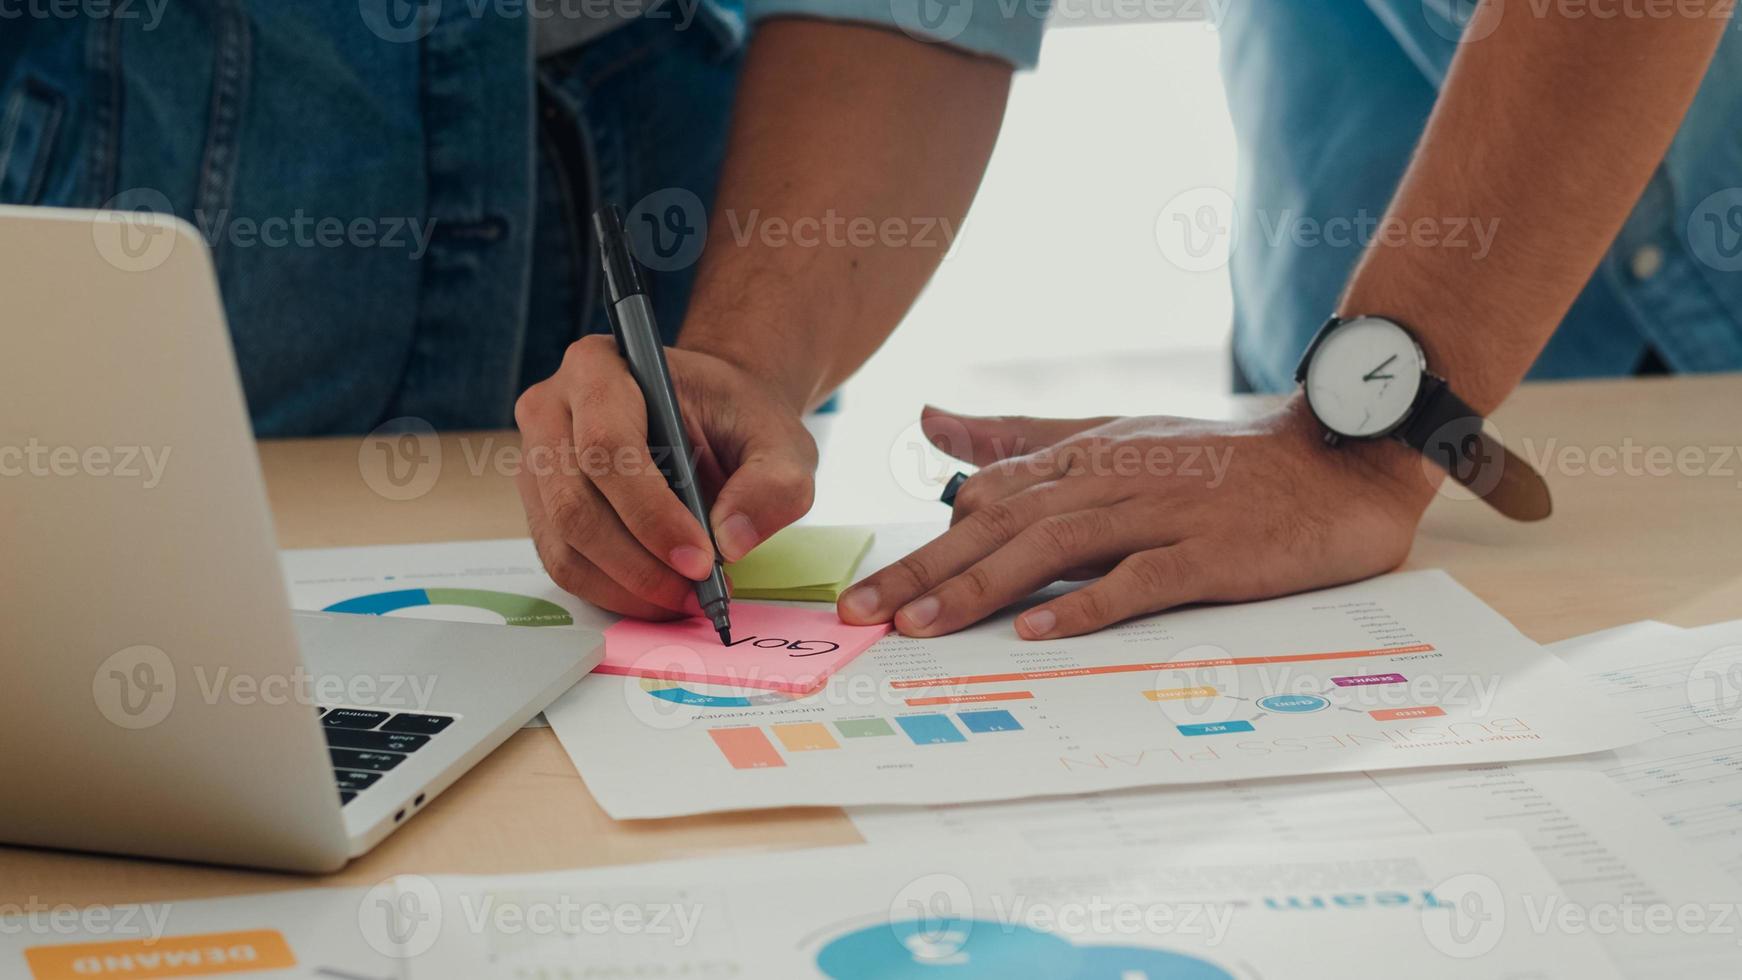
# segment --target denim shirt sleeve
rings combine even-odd
[[[772,16],[798,16],[850,21],[891,28],[921,42],[945,44],[957,49],[1002,60],[1018,68],[1032,68],[1037,63],[1041,39],[1052,0],[746,0],[746,15],[752,25]]]

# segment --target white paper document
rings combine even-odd
[[[1051,851],[1088,850],[1110,841],[1138,850],[1178,839],[1231,845],[1243,840],[1350,840],[1407,833],[1439,833],[1502,828],[1518,831],[1562,887],[1565,901],[1558,910],[1538,909],[1537,913],[1587,921],[1627,976],[1742,977],[1742,891],[1719,868],[1735,852],[1721,847],[1703,856],[1695,848],[1717,828],[1702,825],[1695,835],[1657,818],[1650,793],[1632,797],[1604,772],[1626,770],[1612,753],[1479,767],[1334,775],[983,804],[900,808],[866,807],[849,811],[860,832],[873,844],[904,848],[951,839],[965,844],[1003,838],[1015,846]],[[1555,646],[1577,667],[1593,669],[1595,681],[1657,675],[1666,640],[1682,632],[1661,624],[1642,624]],[[1624,756],[1661,744],[1660,740],[1620,752]],[[1685,925],[1671,928],[1660,923],[1678,916]],[[1634,706],[1647,715],[1653,710],[1642,700]]]
[[[545,712],[596,799],[613,818],[651,818],[776,806],[945,803],[1329,772],[1476,763],[1591,752],[1637,741],[1647,729],[1588,690],[1588,684],[1443,573],[1417,571],[1312,594],[1238,606],[1193,608],[1135,621],[1086,637],[1043,642],[1017,640],[1009,612],[954,636],[925,640],[890,635],[836,674],[820,692],[804,697],[618,677],[589,677]],[[881,530],[866,569],[880,568],[924,540],[924,532]]]
[[[155,944],[113,929],[35,933],[14,920],[0,923],[0,974],[23,977],[76,976],[77,964],[126,966],[137,974],[169,952],[234,975],[252,954],[265,976],[342,978],[817,977],[838,980],[923,976],[932,980],[1263,980],[1460,979],[1467,978],[1602,980],[1617,975],[1591,933],[1531,925],[1532,904],[1552,901],[1557,886],[1514,834],[1493,832],[1327,844],[1250,843],[1239,849],[1171,845],[1134,854],[1111,850],[1052,856],[946,845],[897,849],[855,847],[503,877],[398,877],[371,888],[286,893],[159,906],[137,920],[162,924]]]
[[[1622,748],[1593,762],[1617,785],[1637,797],[1710,864],[1725,871],[1742,891],[1742,621],[1687,630],[1660,625],[1568,649],[1568,663],[1587,674],[1620,705],[1651,725],[1657,737]]]

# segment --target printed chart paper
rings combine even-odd
[[[1250,843],[1240,849],[1163,846],[1136,854],[1114,848],[1061,856],[938,845],[893,850],[863,846],[503,877],[398,877],[373,887],[284,893],[154,906],[166,926],[159,947],[217,949],[246,940],[296,968],[266,975],[351,978],[706,977],[979,980],[1034,977],[1063,980],[1367,980],[1460,980],[1472,976],[1520,980],[1560,977],[1597,980],[1618,976],[1592,935],[1527,927],[1528,902],[1552,894],[1557,886],[1514,834],[1497,832],[1325,844]],[[119,937],[66,930],[43,936],[0,921],[0,973],[42,980],[54,975],[30,972],[32,962],[66,962]]]
[[[1329,772],[1494,762],[1604,750],[1645,737],[1645,727],[1592,692],[1586,682],[1441,572],[1416,572],[1264,603],[1185,610],[1134,621],[1091,636],[1032,644],[1015,638],[1009,613],[954,636],[928,640],[888,635],[808,697],[690,684],[680,698],[634,678],[589,677],[548,709],[547,716],[595,797],[613,818],[650,818],[776,806],[946,803]],[[924,540],[930,529],[880,529],[866,571],[880,567]]]
[[[544,571],[531,540],[522,539],[281,551],[281,560],[293,609],[506,625],[519,628],[606,629],[620,617],[595,608],[559,588]],[[542,714],[528,723],[526,728],[545,727]]]
[[[1742,977],[1742,890],[1717,867],[1731,852],[1699,853],[1712,828],[1662,820],[1647,804],[1652,795],[1632,796],[1599,770],[1615,768],[1616,755],[1603,753],[1582,757],[1460,768],[1331,775],[967,805],[853,808],[849,814],[865,839],[877,846],[906,847],[955,841],[964,846],[1005,838],[1012,847],[1057,852],[1091,850],[1109,840],[1139,850],[1183,840],[1229,846],[1248,840],[1325,841],[1501,828],[1516,830],[1561,886],[1571,914],[1546,902],[1534,910],[1539,916],[1608,917],[1621,923],[1630,909],[1636,929],[1605,927],[1600,939],[1627,977]],[[1599,681],[1618,670],[1634,676],[1682,631],[1659,624],[1640,625],[1554,645],[1576,666],[1590,666]],[[1647,918],[1678,915],[1694,925],[1686,930],[1649,927]]]
[[[282,551],[281,558],[293,608],[301,609],[494,624],[520,627],[605,629],[619,618],[566,593],[547,576],[529,538],[468,542]]]
[[[606,655],[595,672],[668,681],[741,686],[798,695],[813,693],[827,678],[889,632],[887,626],[854,626],[843,624],[833,609],[822,610],[735,601],[732,606],[732,642],[724,645],[710,621],[697,617],[671,622],[652,622],[624,619],[605,630]],[[683,692],[681,684],[674,683],[661,690]],[[673,693],[673,698],[688,698],[685,694]]]

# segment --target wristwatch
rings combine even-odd
[[[1484,418],[1455,394],[1445,379],[1430,372],[1422,346],[1407,327],[1377,315],[1346,318],[1332,317],[1316,334],[1297,367],[1295,379],[1303,387],[1310,410],[1323,427],[1326,444],[1335,447],[1347,440],[1373,440],[1393,436],[1445,469],[1449,475],[1504,515],[1523,522],[1545,519],[1553,509],[1548,489],[1541,476],[1484,430]]]

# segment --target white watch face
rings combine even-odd
[[[1308,365],[1304,384],[1310,407],[1323,425],[1344,436],[1363,437],[1385,434],[1406,418],[1421,386],[1425,365],[1421,350],[1409,333],[1391,321],[1374,317],[1358,317],[1336,327],[1324,337]]]

